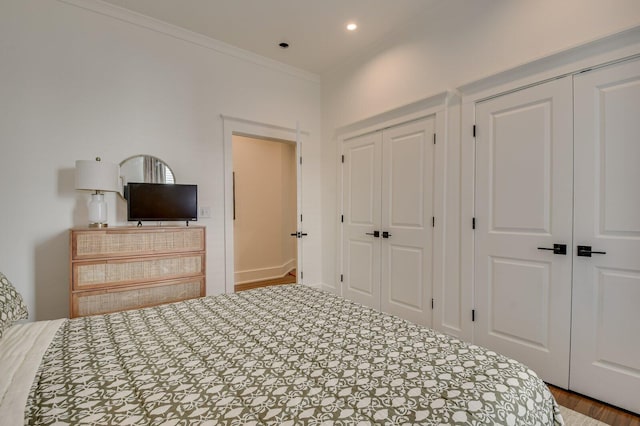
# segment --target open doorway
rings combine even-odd
[[[298,264],[297,229],[297,179],[296,142],[232,134],[233,164],[233,218],[234,254],[234,291],[241,291],[265,286],[295,283]]]

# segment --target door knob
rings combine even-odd
[[[553,248],[542,247],[538,247],[538,250],[544,250],[553,251],[554,254],[565,255],[566,255],[567,251],[567,247],[566,244],[555,244],[554,243]]]
[[[606,254],[606,252],[602,251],[592,251],[592,250],[591,246],[586,246],[578,245],[577,248],[577,256],[586,257],[591,257],[593,253],[594,254]]]
[[[383,231],[382,233],[382,237],[384,238],[388,238],[392,236],[392,234],[387,231]]]
[[[371,235],[375,237],[376,238],[378,238],[380,236],[380,232],[376,230],[371,233],[366,233],[366,235]]]

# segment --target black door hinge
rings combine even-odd
[[[433,137],[433,144],[436,144],[436,135],[434,132]]]
[[[341,222],[344,223],[344,215],[341,215]]]
[[[303,216],[301,213],[300,218],[301,223],[303,220]]]
[[[474,229],[475,231],[476,227],[476,219],[475,216],[472,220],[472,229]]]
[[[341,161],[343,164],[345,160],[345,156],[343,154],[341,157]]]
[[[342,273],[340,276],[340,281],[343,282],[343,278],[344,278]]]
[[[472,322],[476,321],[475,320],[475,309],[473,309],[472,312]]]
[[[435,217],[432,217],[432,227],[435,227]]]
[[[304,272],[300,271],[300,278],[303,279],[303,273]]]
[[[302,158],[300,155],[300,160],[299,161],[301,166],[302,164]]]
[[[473,136],[475,139],[476,135],[476,125],[473,125]]]
[[[431,308],[434,309],[434,300],[432,297],[431,302]]]

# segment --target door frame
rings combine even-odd
[[[301,218],[302,212],[303,180],[301,163],[302,147],[303,138],[309,138],[309,132],[300,130],[298,122],[296,128],[292,128],[224,115],[221,116],[223,123],[224,203],[224,236],[225,258],[225,293],[234,293],[234,238],[233,203],[233,135],[238,135],[264,139],[277,140],[296,143],[297,209],[296,216],[297,232],[302,232],[302,223]],[[302,284],[303,254],[302,238],[297,245],[297,282]]]

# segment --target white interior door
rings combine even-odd
[[[572,84],[570,76],[491,99],[476,105],[476,184],[475,291],[476,324],[474,342],[509,356],[531,367],[546,381],[564,388],[568,387],[571,295],[572,241]],[[553,248],[555,244],[566,245],[566,256],[544,248]]]
[[[374,236],[374,231],[379,231],[381,208],[381,154],[382,140],[380,131],[354,138],[344,143],[343,150],[344,159],[343,176],[343,296],[347,298],[380,310],[380,238]]]
[[[571,365],[570,389],[636,412],[640,413],[640,151],[640,60],[607,67],[578,75],[574,79],[575,149],[575,196],[574,237],[576,245],[589,246],[594,253],[589,257],[576,254],[574,264]]]
[[[434,117],[383,130],[382,173],[381,262],[382,269],[381,282],[381,310],[423,325],[431,325],[432,263],[432,234],[434,162],[433,150]]]

